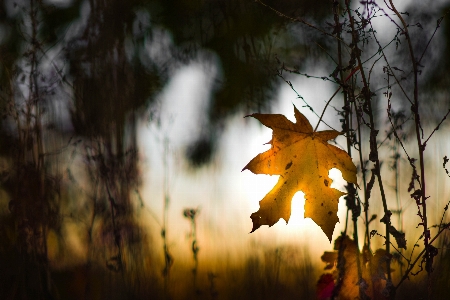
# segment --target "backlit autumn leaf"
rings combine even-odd
[[[292,123],[285,116],[278,114],[252,114],[251,116],[273,130],[273,136],[270,142],[272,146],[269,150],[258,155],[249,162],[243,169],[247,169],[256,174],[281,175],[275,187],[260,201],[260,209],[251,215],[253,226],[252,233],[262,225],[272,226],[282,218],[288,223],[291,213],[291,200],[297,191],[302,191],[305,195],[305,217],[309,217],[320,226],[331,242],[333,232],[338,219],[337,214],[339,198],[346,193],[330,187],[332,181],[328,175],[329,169],[336,168],[340,170],[344,179],[349,182],[356,183],[356,168],[348,154],[344,151],[328,143],[342,133],[334,130],[315,132],[306,117],[294,107],[296,123]]]

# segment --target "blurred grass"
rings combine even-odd
[[[50,256],[51,297],[44,299],[113,299],[233,299],[316,299],[316,285],[320,275],[324,273],[325,264],[315,265],[312,262],[323,253],[311,253],[307,245],[297,246],[287,244],[280,246],[254,245],[245,251],[240,251],[239,259],[228,257],[227,252],[213,253],[199,252],[199,266],[195,288],[193,282],[193,262],[188,247],[180,247],[181,252],[177,252],[168,283],[167,294],[164,290],[163,263],[163,255],[158,243],[152,243],[151,237],[146,238],[152,246],[144,247],[140,244],[128,245],[125,251],[125,267],[122,273],[109,270],[102,255],[94,255],[89,264],[84,263],[84,259],[76,258],[75,250],[58,235],[51,233],[48,238],[49,252],[55,254]],[[39,287],[39,262],[30,262],[10,245],[15,236],[8,235],[8,231],[2,230],[0,237],[0,299],[32,299]],[[448,246],[447,236],[442,236],[439,245],[439,254],[436,258],[434,271],[429,281],[424,272],[405,281],[398,291],[396,299],[426,299],[427,289],[431,289],[432,299],[448,299],[448,288],[450,284],[450,252],[446,250]],[[394,282],[398,282],[399,265],[394,263]],[[8,218],[2,218],[2,229],[7,228]],[[82,263],[71,263],[71,255],[77,261]],[[61,245],[68,249],[60,250]],[[100,248],[94,251],[101,253]]]
[[[160,268],[152,269],[140,274],[126,274],[114,273],[99,265],[90,267],[83,265],[52,272],[54,282],[60,299],[184,299],[315,299],[315,285],[318,273],[311,264],[308,252],[304,249],[298,250],[292,247],[265,249],[261,255],[252,255],[242,260],[241,264],[228,264],[225,260],[214,262],[214,273],[207,262],[203,262],[198,273],[197,289],[193,289],[192,278],[192,264],[188,262],[175,264],[169,282],[168,295],[164,295],[163,283]]]

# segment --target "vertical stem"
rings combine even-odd
[[[193,239],[191,247],[192,247],[193,256],[194,262],[193,277],[194,291],[197,297],[197,282],[198,262],[198,255],[197,257],[198,249],[197,243],[196,224],[196,214],[194,214],[191,220],[192,231],[192,235]]]
[[[400,20],[403,26],[403,32],[407,41],[414,74],[414,99],[411,108],[414,115],[416,136],[417,143],[419,154],[420,171],[421,199],[420,204],[422,207],[422,223],[424,236],[425,258],[425,266],[428,276],[428,298],[430,297],[431,289],[430,273],[432,272],[432,258],[429,252],[429,244],[430,234],[428,227],[426,197],[425,173],[424,160],[424,154],[425,146],[422,142],[421,133],[421,128],[419,110],[418,87],[418,73],[417,62],[414,53],[408,29],[408,26],[403,18],[395,7],[392,0],[389,0],[391,8]]]
[[[167,231],[168,213],[170,201],[169,192],[169,165],[168,160],[169,142],[166,137],[164,140],[164,151],[163,155],[164,173],[164,181],[163,185],[164,195],[163,220],[162,229],[161,233],[163,240],[163,246],[165,262],[165,267],[163,272],[164,278],[164,296],[167,300],[168,296],[168,290],[170,275],[170,270],[172,263],[172,257],[170,254],[168,245],[167,240]]]
[[[400,186],[400,154],[398,153],[398,149],[399,143],[397,139],[394,140],[395,146],[394,145],[395,173],[395,188],[397,207],[398,226],[398,230],[401,232],[403,231],[402,220],[402,207],[400,201],[400,192],[399,188]],[[400,274],[403,274],[403,265],[404,264],[400,263]],[[402,257],[403,252],[403,248],[399,248],[399,250]]]
[[[358,151],[361,168],[363,182],[364,204],[364,210],[366,223],[365,226],[365,244],[367,241],[367,246],[370,252],[370,246],[369,225],[369,219],[368,215],[369,203],[369,199],[368,199],[366,190],[367,188],[366,169],[364,165],[364,161],[362,155],[362,146],[361,137],[362,139],[361,130],[361,126],[362,122],[361,117],[358,112],[356,112],[357,118],[357,122],[358,126],[357,130],[358,136],[358,141],[359,151]],[[354,103],[355,111],[357,111],[356,104],[357,103]]]
[[[29,98],[27,106],[28,135],[33,138],[32,145],[32,162],[38,182],[36,193],[36,201],[39,201],[41,207],[48,206],[46,192],[44,162],[41,125],[41,120],[42,116],[40,108],[40,97],[38,81],[38,75],[39,61],[37,53],[39,47],[38,36],[38,21],[37,17],[39,1],[34,0],[30,0],[29,14],[31,22],[31,51],[30,64],[31,66],[29,78]],[[45,215],[49,211],[45,210],[41,210],[40,219],[34,225],[33,248],[35,257],[33,258],[38,265],[39,273],[38,281],[40,285],[41,292],[43,297],[50,297],[51,283],[50,272],[48,264],[47,233],[47,226],[48,222]],[[34,109],[34,123],[30,120],[33,113]],[[28,138],[24,141],[27,146],[29,142]]]
[[[385,245],[387,254],[390,254],[390,233],[389,235],[390,217],[391,213],[388,209],[383,183],[381,178],[380,165],[377,146],[376,146],[376,135],[378,131],[375,128],[375,122],[373,116],[370,88],[361,61],[361,51],[358,47],[358,34],[355,29],[354,20],[350,12],[350,0],[345,0],[347,10],[351,28],[352,30],[352,38],[353,50],[356,57],[363,81],[364,86],[362,92],[365,99],[368,114],[370,121],[371,138],[375,143],[375,144],[371,144],[371,151],[373,154],[373,158],[371,159],[375,165],[375,172],[379,186],[385,215],[383,218],[386,225],[386,241]],[[386,260],[387,282],[391,283],[390,263],[390,259]]]
[[[345,119],[343,129],[346,133],[347,151],[350,157],[352,156],[351,141],[349,133],[352,126],[351,119],[352,121],[352,111],[350,101],[349,103],[347,88],[344,86],[346,81],[344,77],[342,66],[341,30],[341,26],[339,20],[339,10],[340,6],[338,0],[330,0],[332,1],[336,35],[337,38],[338,62],[339,75],[343,89],[344,101],[344,113]],[[356,191],[354,185],[349,183],[347,186],[348,195],[346,196],[347,202],[347,209],[351,209],[352,213],[353,229],[353,239],[357,248],[357,257],[356,257],[358,277],[358,282],[360,282],[362,278],[362,273],[360,259],[358,232],[357,220],[360,214],[360,206],[356,202]],[[359,295],[361,299],[364,299],[364,291],[359,283]]]

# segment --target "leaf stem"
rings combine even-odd
[[[324,108],[317,124],[314,130],[314,132],[316,132],[322,119],[327,108],[331,101],[340,90],[341,88],[341,86],[338,87],[340,88],[338,88],[327,102]]]
[[[330,103],[332,100],[340,90],[342,86],[339,86],[338,88],[327,102],[324,108],[317,124],[314,130],[314,132],[316,132],[327,108]],[[343,82],[342,85],[346,82],[347,82],[349,78],[355,74],[360,68],[359,66],[355,68],[352,71]]]

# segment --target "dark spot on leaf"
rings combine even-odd
[[[287,184],[287,181],[285,181],[284,184]]]
[[[327,185],[327,188],[329,183],[327,179],[324,179],[324,183],[326,187]]]
[[[297,158],[297,155],[294,155],[294,158]]]
[[[330,212],[329,210],[328,215],[331,216],[332,214],[331,210]]]
[[[292,165],[292,161],[286,165],[285,170],[288,170]]]
[[[324,206],[323,202],[322,204],[321,202],[321,206]]]

